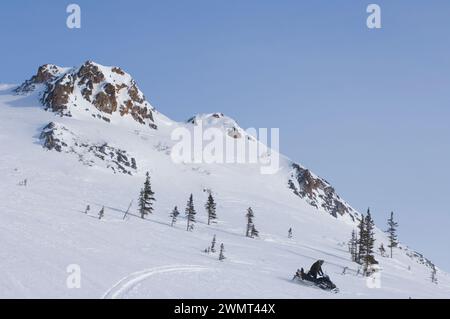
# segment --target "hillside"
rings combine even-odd
[[[176,143],[171,137],[176,128],[194,133],[199,124],[222,131],[227,142],[244,139],[250,144],[260,145],[256,138],[248,134],[232,119],[220,113],[197,115],[187,121],[177,122],[166,117],[150,104],[131,76],[118,67],[107,67],[88,61],[79,67],[66,68],[50,65],[43,65],[34,76],[20,85],[0,85],[0,234],[2,238],[1,259],[0,297],[51,298],[394,298],[447,298],[450,293],[450,276],[438,268],[438,285],[431,283],[431,262],[403,244],[395,250],[394,259],[375,255],[380,264],[381,288],[369,289],[365,277],[357,275],[358,265],[350,260],[347,242],[360,216],[327,181],[290,159],[280,155],[279,170],[274,174],[261,174],[262,159],[271,161],[277,152],[269,150],[259,154],[258,163],[174,163],[172,151]],[[290,281],[294,272],[299,267],[308,268],[317,259],[325,259],[324,269],[340,289],[339,295],[302,286]],[[150,173],[156,200],[154,214],[143,220],[137,215],[137,200],[146,172]],[[191,192],[197,212],[197,222],[192,233],[185,230],[184,208]],[[217,202],[218,223],[207,226],[204,205],[210,191]],[[81,266],[81,289],[67,289],[67,266],[72,264]],[[245,238],[247,207],[253,208],[260,239]],[[225,247],[226,260],[219,262],[217,254],[204,254],[214,234]],[[177,205],[181,214],[175,227],[170,227],[169,213]],[[381,242],[387,247],[387,238],[381,230],[376,230],[376,248]],[[99,221],[97,214],[104,205],[105,217]],[[124,219],[124,213],[133,199],[129,215]],[[287,238],[287,232],[292,226],[294,238]],[[88,214],[83,214],[87,204],[92,208]]]

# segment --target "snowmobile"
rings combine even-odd
[[[292,280],[300,283],[306,286],[320,288],[320,289],[337,293],[339,292],[339,290],[334,283],[330,280],[329,276],[328,276],[324,274],[323,276],[316,278],[308,274],[305,274],[302,267],[301,271],[297,271]]]

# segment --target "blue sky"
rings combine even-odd
[[[449,197],[450,187],[450,1],[371,1],[380,5],[382,10],[382,30],[370,30],[365,26],[367,1],[267,1],[263,0],[117,1],[74,1],[82,8],[82,29],[72,31],[66,27],[66,6],[72,2],[44,0],[34,1],[14,0],[1,2],[0,19],[1,57],[0,62],[0,82],[18,83],[31,76],[40,64],[51,63],[66,66],[78,65],[89,58],[105,65],[118,65],[134,76],[151,103],[163,113],[176,120],[184,120],[196,113],[220,111],[236,119],[242,127],[280,127],[281,151],[330,181],[344,198],[362,212],[370,205],[379,227],[384,228],[389,212],[394,210],[400,223],[400,237],[403,242],[423,252],[440,266],[450,271],[450,255],[448,251],[450,219]]]

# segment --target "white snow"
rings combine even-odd
[[[159,130],[120,121],[107,122],[86,120],[83,116],[60,117],[40,107],[36,92],[28,96],[17,96],[10,93],[11,86],[0,85],[0,261],[0,297],[5,298],[390,298],[448,298],[450,294],[450,279],[444,271],[438,270],[438,286],[430,282],[431,269],[406,255],[407,248],[395,249],[395,259],[376,256],[381,268],[381,288],[369,288],[364,277],[356,275],[357,265],[351,262],[346,243],[355,225],[347,220],[333,217],[314,208],[288,190],[289,161],[283,157],[281,170],[275,175],[261,175],[258,165],[234,164],[174,164],[170,157],[170,132],[175,127],[192,125],[175,122],[156,112],[155,119]],[[45,150],[38,139],[41,129],[52,121],[68,128],[81,139],[97,143],[105,142],[125,150],[139,161],[136,175],[116,174],[100,164],[91,167],[82,164],[74,154]],[[339,295],[298,285],[290,280],[296,269],[302,267],[308,268],[317,259],[325,259],[324,269],[340,289]],[[136,216],[136,201],[146,170],[150,172],[156,199],[154,214],[144,221]],[[184,208],[189,194],[193,192],[198,221],[193,232],[185,232]],[[218,225],[207,226],[204,206],[207,196],[206,189],[212,190],[217,203]],[[262,238],[250,239],[245,237],[245,211],[250,206],[254,209],[256,226]],[[81,289],[67,289],[67,265],[76,264],[81,267]],[[208,255],[202,252],[210,243],[215,233],[218,245],[224,243],[226,260],[218,262],[218,253]],[[169,213],[176,204],[182,213],[175,227],[171,229]],[[130,215],[123,221],[123,215],[131,200],[135,200]],[[377,231],[377,246],[387,240],[382,232]],[[105,219],[97,220],[97,212],[105,205]],[[286,237],[291,226],[295,235],[291,240]],[[88,203],[92,208],[88,215],[82,213]],[[27,178],[27,186],[18,185]],[[347,273],[342,275],[343,267],[348,267]]]

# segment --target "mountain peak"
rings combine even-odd
[[[117,66],[107,67],[89,60],[78,67],[72,68],[64,68],[51,64],[46,64],[39,67],[37,73],[14,90],[18,94],[26,94],[41,88],[40,100],[46,109],[64,116],[82,116],[88,114],[95,118],[102,119],[107,122],[116,121],[122,118],[130,118],[142,125],[146,125],[154,129],[158,128],[153,119],[154,108],[150,105],[132,77]]]
[[[212,128],[216,128],[221,130],[227,133],[227,135],[233,138],[237,139],[247,135],[250,140],[251,138],[245,132],[237,123],[234,119],[223,114],[224,113],[215,112],[217,113],[202,114],[198,114],[190,118],[186,123],[197,125],[201,124],[205,129]]]

